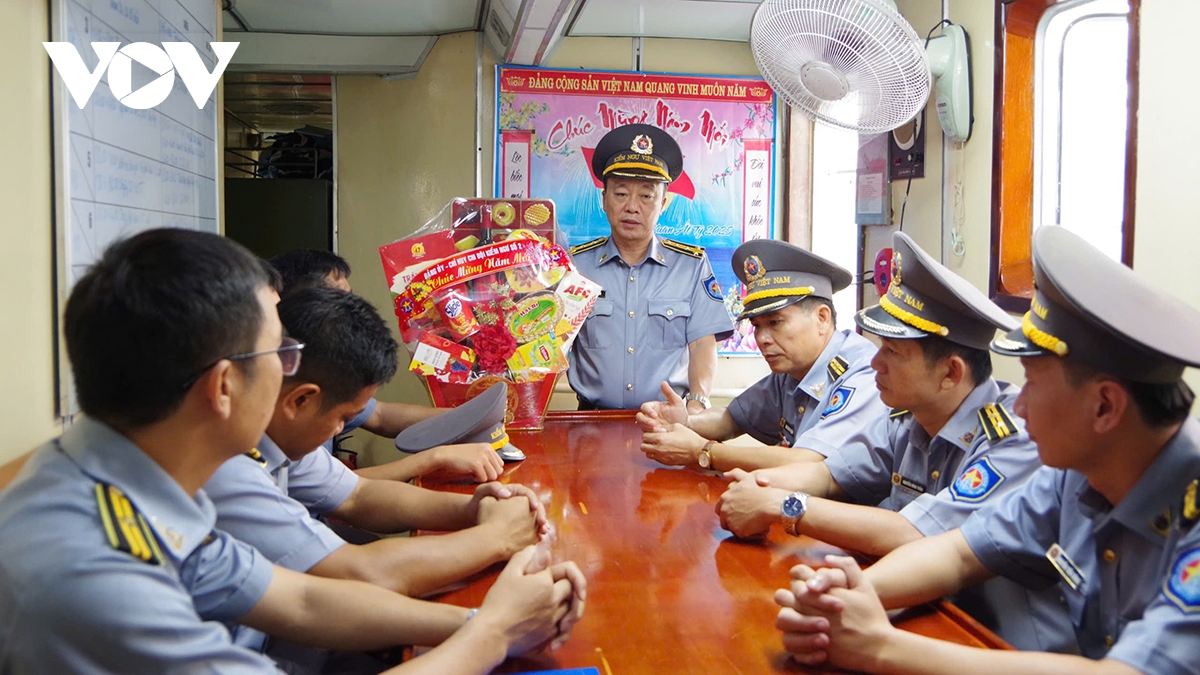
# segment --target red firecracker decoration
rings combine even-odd
[[[482,371],[489,373],[503,373],[507,368],[507,360],[516,352],[517,342],[508,329],[502,324],[482,327],[472,338],[473,347],[476,353],[477,363]]]

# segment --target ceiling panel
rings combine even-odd
[[[404,35],[437,34],[476,29],[480,0],[236,0],[233,9],[251,31],[288,32],[325,34]],[[226,11],[225,29],[238,29]]]
[[[759,0],[588,0],[570,30],[570,36],[604,36],[690,38],[735,41],[748,41],[751,21]]]

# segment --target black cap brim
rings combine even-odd
[[[1019,327],[995,338],[989,345],[990,350],[998,354],[1017,357],[1052,355],[1053,353],[1037,346],[1024,335],[1022,328]]]
[[[885,311],[881,306],[877,305],[859,311],[855,315],[855,323],[865,331],[885,338],[900,339],[914,339],[927,337],[931,334],[906,324]]]
[[[511,443],[507,443],[502,447],[497,450],[497,452],[501,459],[506,462],[517,462],[526,459],[526,455],[521,450],[517,448]]]

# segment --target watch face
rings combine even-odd
[[[700,467],[706,469],[710,467],[711,461],[711,457],[709,452],[705,451],[701,451],[698,457],[698,463]]]
[[[783,515],[789,518],[795,518],[800,516],[804,510],[804,506],[801,499],[794,495],[789,495],[783,502],[781,510]]]

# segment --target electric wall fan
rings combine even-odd
[[[966,141],[971,133],[971,90],[968,37],[962,27],[946,22],[940,35],[929,40],[927,46],[900,13],[892,0],[764,0],[753,17],[750,40],[752,52],[763,77],[785,101],[826,123],[864,133],[885,133],[909,121],[925,107],[933,82],[937,112],[944,133],[953,140]]]

